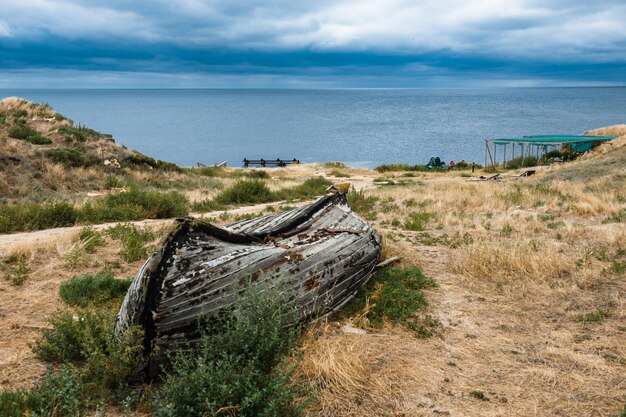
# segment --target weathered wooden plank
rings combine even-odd
[[[197,327],[199,319],[232,308],[246,285],[270,286],[288,294],[288,304],[293,306],[297,312],[295,321],[311,320],[330,314],[351,299],[360,285],[367,281],[376,265],[380,251],[380,239],[376,232],[351,211],[343,194],[335,191],[306,206],[285,212],[242,221],[221,228],[189,218],[182,219],[147,261],[134,279],[117,316],[115,329],[118,335],[130,325],[141,325],[145,331],[144,345],[151,372],[157,372],[167,353],[181,343],[194,344],[199,336]]]

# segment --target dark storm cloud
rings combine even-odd
[[[0,2],[0,81],[3,85],[44,78],[44,74],[64,80],[90,84],[99,79],[114,86],[121,82],[140,85],[150,78],[155,85],[226,86],[245,78],[255,85],[402,86],[500,84],[507,85],[624,83],[623,74],[626,61],[626,6],[618,1],[491,1],[427,0],[419,2],[400,0],[373,1],[353,0],[305,2],[283,1],[120,1],[70,1],[23,0]]]

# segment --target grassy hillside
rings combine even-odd
[[[0,234],[86,224],[174,217],[185,215],[191,212],[204,212],[249,204],[268,203],[283,200],[309,199],[320,195],[331,182],[318,176],[303,182],[284,174],[287,170],[255,170],[228,169],[212,167],[182,168],[172,163],[157,160],[117,144],[111,136],[74,123],[45,104],[34,104],[18,98],[8,98],[0,101]]]
[[[111,135],[103,134],[84,126],[74,124],[71,120],[56,112],[48,104],[37,104],[16,98],[6,98],[0,102],[0,195],[7,199],[43,197],[63,193],[105,190],[119,185],[118,176],[133,172],[138,172],[154,170],[180,172],[180,168],[173,164],[154,159],[116,144]]]

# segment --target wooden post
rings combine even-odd
[[[488,146],[488,142],[489,141],[485,140],[485,160],[484,167],[486,170],[487,166],[487,154]]]
[[[486,150],[489,155],[489,158],[491,162],[491,166],[493,167],[494,166],[494,162],[492,157],[491,152],[488,146],[486,146]],[[484,165],[487,166],[487,165],[488,164]]]
[[[515,159],[515,145],[517,144],[513,143],[512,146],[512,159]]]
[[[493,168],[495,172],[497,160],[497,155],[496,148],[497,150],[497,145],[494,141],[494,154]]]
[[[521,165],[523,168],[524,160],[524,143],[521,143]]]
[[[503,166],[506,170],[506,165],[507,161],[506,154],[507,145],[505,142],[504,147],[504,153],[503,151],[504,157]]]

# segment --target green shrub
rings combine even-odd
[[[30,136],[38,135],[39,133],[35,130],[24,124],[18,123],[10,128],[8,131],[8,135],[13,138],[20,140],[26,140]]]
[[[520,157],[514,158],[506,162],[506,169],[516,169],[524,167],[533,167],[538,165],[538,159],[533,156],[526,156],[522,164],[522,158]]]
[[[145,213],[145,218],[168,218],[181,216],[187,214],[187,207],[188,201],[185,196],[175,191],[165,193],[161,193],[153,191],[141,191],[137,189],[132,189],[126,192],[108,195],[101,201],[102,205],[111,206],[139,206],[143,208]]]
[[[319,177],[313,177],[306,180],[302,184],[292,187],[285,188],[277,191],[276,193],[275,200],[284,200],[307,199],[318,197],[324,194],[325,190],[330,186],[334,184],[323,177],[317,176]]]
[[[275,201],[274,193],[270,190],[264,182],[256,179],[250,180],[241,180],[237,182],[232,186],[224,190],[216,196],[215,201],[216,203],[225,205],[234,204],[252,204],[265,203]]]
[[[402,163],[398,163],[394,164],[384,164],[376,167],[374,170],[381,173],[390,172],[403,171],[426,172],[443,172],[447,171],[447,167],[434,167],[430,168],[424,165],[417,164],[415,165],[410,165]]]
[[[112,238],[121,240],[122,247],[120,254],[127,262],[131,262],[146,258],[148,254],[147,243],[155,237],[148,229],[140,229],[131,224],[119,224],[107,230],[107,232]]]
[[[58,132],[64,136],[70,142],[74,141],[83,142],[87,142],[89,133],[93,132],[96,133],[96,132],[90,129],[81,126],[77,127],[69,126],[63,126],[58,129]]]
[[[434,213],[426,212],[414,212],[409,215],[408,219],[404,223],[404,227],[406,230],[417,231],[423,231],[425,228],[427,223],[435,216]]]
[[[120,252],[121,257],[128,262],[132,262],[147,258],[148,254],[148,249],[146,246],[146,242],[140,235],[136,234],[130,234],[125,236],[121,239],[122,245],[122,249]]]
[[[611,316],[611,311],[607,309],[597,309],[584,314],[577,317],[577,321],[586,322],[601,323],[607,318]]]
[[[344,163],[335,161],[330,161],[320,164],[325,168],[347,168],[347,167]]]
[[[349,178],[350,176],[349,174],[342,172],[336,169],[329,171],[329,175],[334,177],[341,178]]]
[[[117,339],[112,332],[113,314],[87,312],[74,318],[68,313],[60,313],[50,320],[55,328],[46,331],[33,349],[44,360],[65,362],[57,373],[51,370],[29,392],[21,391],[0,394],[0,410],[2,410],[4,397],[13,402],[13,408],[18,409],[24,416],[27,410],[41,416],[83,416],[87,409],[110,402],[117,403],[124,398],[128,397],[130,380],[136,378],[136,372],[142,369],[145,364],[143,357],[143,332],[136,327],[130,328]]]
[[[75,224],[77,219],[77,214],[75,208],[68,201],[59,201],[55,202],[50,202],[39,204],[35,203],[26,206],[26,219],[25,230],[41,230],[50,228],[71,226]]]
[[[96,230],[92,227],[86,226],[88,227],[83,227],[79,233],[79,239],[85,252],[90,253],[94,253],[96,248],[105,245],[105,241],[103,237],[102,233]]]
[[[306,180],[302,184],[292,187],[285,188],[274,192],[270,190],[264,182],[258,179],[246,179],[237,181],[235,184],[219,193],[213,200],[209,199],[193,203],[192,209],[200,212],[221,209],[230,205],[253,204],[265,203],[282,200],[286,200],[307,199],[317,197],[323,194],[332,183],[322,177],[314,177]]]
[[[38,145],[49,144],[53,141],[49,138],[37,133],[37,134],[29,136],[25,139],[28,142],[32,144]]]
[[[294,369],[285,365],[284,358],[295,343],[295,331],[287,326],[291,312],[285,307],[287,298],[269,291],[247,290],[243,298],[246,302],[240,301],[232,314],[216,322],[205,324],[200,345],[197,350],[177,355],[173,362],[172,370],[165,376],[163,385],[156,394],[154,400],[154,412],[157,417],[192,416],[216,416],[230,413],[240,416],[288,417],[302,415],[301,406],[295,404],[296,391],[291,381]]]
[[[437,285],[430,279],[425,277],[419,268],[386,268],[377,272],[367,285],[358,290],[357,297],[342,311],[345,315],[358,317],[358,323],[368,327],[382,327],[385,321],[402,324],[414,330],[421,336],[427,336],[433,333],[426,328],[434,324],[420,319],[414,314],[427,303],[421,289]]]
[[[94,347],[105,348],[108,334],[112,328],[113,320],[111,315],[103,312],[93,312],[87,311],[75,317],[68,312],[57,313],[48,320],[53,328],[45,330],[41,338],[35,343],[33,350],[42,360],[50,362],[67,362],[83,360],[87,358],[90,352]]]
[[[131,282],[130,280],[123,280],[115,279],[112,275],[104,273],[95,275],[88,274],[75,277],[61,284],[60,289],[60,296],[63,301],[69,305],[83,307],[91,305],[95,306],[105,304],[114,300],[118,301],[125,295]]]
[[[24,109],[21,109],[14,112],[14,117],[19,118],[23,118],[28,116],[28,111]]]
[[[29,391],[21,389],[23,390],[7,391],[0,391],[0,416],[7,417],[19,417],[30,416],[33,411],[35,413],[41,409],[42,405],[41,397]]]
[[[59,372],[48,371],[35,387],[32,391],[31,395],[38,397],[41,405],[38,411],[43,415],[72,417],[77,416],[83,416],[85,413],[85,405],[82,398],[86,395],[84,386],[82,385],[79,371],[73,367],[69,366],[63,366]]]
[[[199,201],[193,202],[191,206],[194,211],[199,213],[222,209],[224,206],[218,203],[211,199],[206,199]]]
[[[30,231],[46,229],[50,228],[71,226],[75,224],[77,219],[77,212],[71,204],[65,201],[58,201],[56,202],[30,203],[24,203],[13,205],[0,205],[0,233],[9,233],[19,231]]]
[[[366,196],[363,190],[357,191],[353,189],[347,194],[347,200],[350,207],[353,211],[367,220],[375,220],[377,215],[375,211],[374,212],[374,207],[378,199],[376,196]]]
[[[138,152],[133,153],[124,155],[122,162],[139,166],[148,166],[152,168],[165,171],[182,172],[183,170],[179,167],[176,164],[160,160],[155,160],[155,159],[142,154]]]
[[[50,368],[37,384],[30,390],[4,391],[0,393],[0,415],[4,417],[44,416],[61,417],[80,417],[85,415],[85,408],[82,399],[85,393],[84,388],[81,384],[79,372],[75,368],[65,365],[58,373]]]
[[[23,283],[27,280],[30,269],[26,257],[22,255],[11,255],[3,259],[4,265],[0,265],[0,270],[4,270],[8,273],[6,278],[12,285],[17,286],[23,285]]]
[[[127,221],[143,219],[168,218],[182,216],[188,214],[188,201],[186,197],[175,191],[164,193],[153,191],[142,191],[132,187],[129,191],[121,193],[111,194],[99,199],[84,204],[79,210],[80,220],[87,223],[99,223],[115,221]]]
[[[233,171],[241,176],[242,176],[253,179],[267,179],[271,178],[267,171],[255,169],[251,170],[244,170],[246,171],[241,170]]]
[[[207,166],[205,167],[200,167],[188,168],[188,171],[198,175],[210,177],[224,177],[228,176],[227,171],[223,168],[215,166]]]
[[[46,152],[46,155],[53,161],[61,164],[67,167],[86,167],[92,164],[92,160],[86,155],[85,151],[81,149],[64,147],[58,147],[60,148],[51,149]]]
[[[603,224],[612,223],[617,223],[626,222],[626,209],[623,209],[622,211],[615,214],[609,216],[602,221]]]

